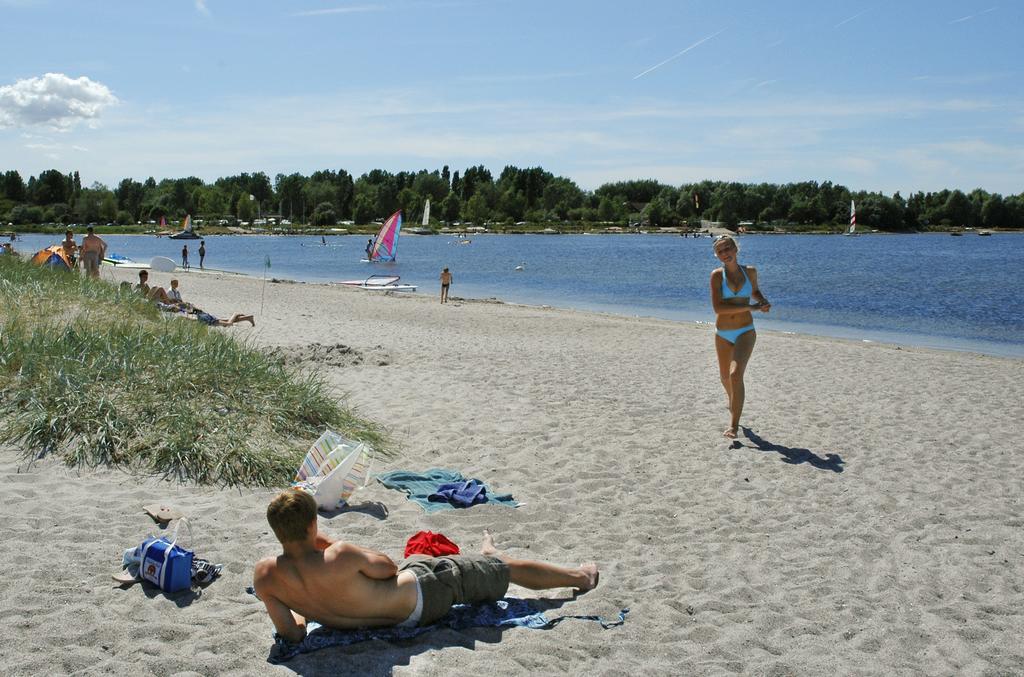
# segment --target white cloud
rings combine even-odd
[[[59,129],[66,129],[81,121],[97,119],[106,108],[119,102],[107,87],[86,77],[74,79],[59,73],[48,73],[40,77],[20,80],[13,84],[0,87],[0,127],[44,126]]]
[[[203,14],[209,16],[210,12],[206,0],[195,0],[195,6],[198,11]]]

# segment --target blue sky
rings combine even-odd
[[[377,167],[393,171],[486,165],[496,174],[506,165],[541,166],[590,190],[608,181],[651,177],[673,185],[704,179],[783,183],[809,179],[886,192],[978,187],[1005,194],[1024,193],[1024,3],[962,0],[869,2],[847,1],[660,0],[624,2],[565,0],[291,0],[278,2],[209,0],[114,1],[0,0],[0,170],[17,169],[26,177],[50,168],[80,172],[85,183],[195,175],[207,180],[248,170],[274,174],[344,168],[356,175]]]

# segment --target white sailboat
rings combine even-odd
[[[855,204],[853,200],[851,200],[850,217],[850,224],[848,230],[843,234],[846,236],[856,236],[856,217]]]
[[[430,214],[430,200],[428,197],[425,203],[420,227],[410,229],[410,232],[415,234],[428,235],[433,233],[429,226]]]

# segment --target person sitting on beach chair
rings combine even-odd
[[[392,626],[426,626],[443,617],[454,604],[494,601],[503,598],[510,582],[534,590],[566,587],[588,592],[598,584],[599,572],[594,562],[570,568],[534,561],[514,559],[497,551],[489,533],[485,532],[481,554],[409,559],[400,569],[387,555],[325,536],[318,528],[316,501],[305,490],[294,488],[279,493],[267,508],[267,519],[283,548],[283,555],[261,559],[254,568],[254,586],[280,636],[296,643],[306,635],[306,618],[338,629]]]

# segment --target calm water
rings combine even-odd
[[[1015,298],[1024,287],[1024,234],[997,234],[990,237],[931,235],[803,236],[748,236],[741,239],[741,262],[758,267],[762,289],[773,304],[771,315],[754,314],[757,324],[769,329],[1024,357],[1024,323]],[[476,235],[470,245],[457,245],[451,236],[401,236],[397,264],[360,264],[367,236],[327,237],[329,247],[320,246],[320,237],[216,236],[206,238],[208,267],[262,276],[266,257],[270,257],[268,276],[318,282],[362,278],[374,273],[400,274],[402,281],[420,285],[420,292],[437,293],[440,268],[448,266],[454,275],[452,295],[470,298],[498,298],[507,301],[690,321],[712,321],[707,278],[717,263],[711,252],[711,240],[665,235]],[[109,250],[143,262],[158,254],[179,261],[183,242],[146,236],[107,236]],[[25,235],[19,246],[23,252],[57,242],[58,237]],[[191,261],[196,266],[198,241],[188,241]]]

